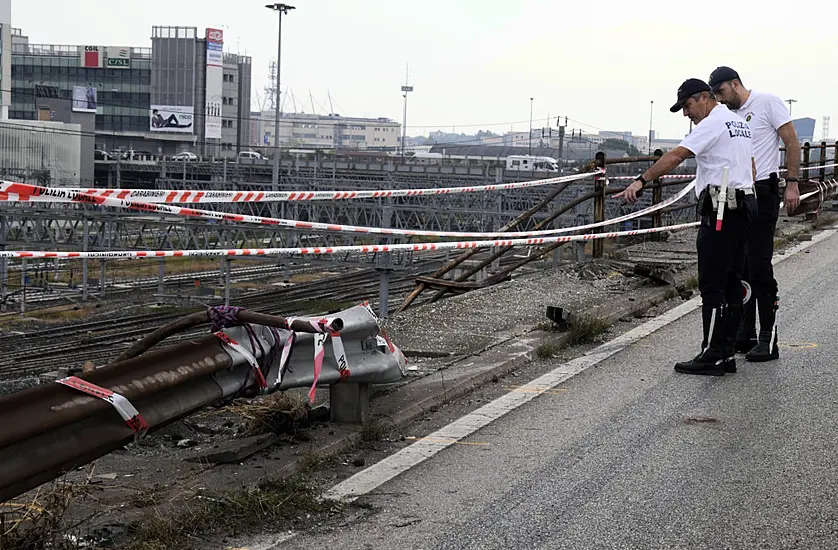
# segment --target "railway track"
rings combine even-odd
[[[111,318],[46,328],[22,334],[11,334],[0,337],[0,381],[34,377],[65,367],[79,367],[89,360],[98,365],[107,364],[135,341],[156,328],[199,308],[170,311]],[[336,311],[367,300],[378,302],[380,275],[374,268],[365,268],[283,288],[252,292],[233,301],[234,305],[257,312],[287,316],[312,315]],[[433,270],[441,264],[443,257],[437,257],[422,262],[409,271],[393,271],[390,276],[389,306],[392,311],[414,287],[417,274]],[[172,344],[205,332],[205,328],[169,338],[165,344]]]
[[[182,312],[174,313],[139,315],[121,319],[107,320],[51,328],[20,335],[12,335],[0,338],[0,379],[35,377],[62,367],[80,366],[88,360],[98,365],[107,363],[138,339],[159,326],[182,316]],[[377,297],[379,280],[377,271],[371,270],[339,276],[276,291],[255,293],[238,301],[235,305],[263,313],[286,315],[298,315],[324,313]],[[393,274],[390,281],[390,305],[397,306],[404,294],[414,287],[415,273]],[[206,331],[202,329],[171,338],[167,343],[174,343]]]

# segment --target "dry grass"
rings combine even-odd
[[[88,473],[87,483],[76,484],[63,481],[57,481],[42,487],[30,501],[0,503],[0,547],[4,550],[38,550],[48,548],[52,550],[76,550],[81,548],[80,541],[73,533],[90,517],[71,525],[67,523],[66,518],[71,502],[88,494],[90,477],[93,471],[92,466]]]
[[[203,536],[222,533],[226,536],[237,536],[270,525],[272,529],[284,530],[293,528],[297,529],[323,521],[323,516],[339,514],[342,508],[338,503],[321,499],[316,484],[303,474],[284,479],[268,479],[255,487],[243,488],[234,492],[200,495],[199,500],[181,509],[180,513],[168,517],[160,508],[151,509],[142,522],[130,527],[131,540],[120,547],[126,550],[183,550],[203,548],[198,540]]]
[[[303,273],[292,275],[289,280],[289,282],[297,284],[317,281],[330,276],[336,275],[336,273],[325,272],[321,272]]]
[[[226,408],[242,419],[243,423],[242,431],[243,435],[249,436],[266,433],[289,434],[293,435],[308,428],[310,424],[309,418],[310,404],[302,394],[281,392],[269,395],[249,404],[233,404]]]

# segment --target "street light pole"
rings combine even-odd
[[[281,110],[280,89],[280,72],[282,15],[287,14],[289,10],[295,9],[295,7],[281,3],[267,4],[267,8],[278,12],[278,29],[277,52],[275,107],[274,140],[273,170],[272,173],[272,189],[277,192],[279,188],[281,159],[280,146],[280,114]]]
[[[789,116],[791,116],[792,110],[792,104],[798,101],[795,99],[788,99],[784,101],[789,104]]]
[[[408,93],[413,91],[413,86],[409,85],[409,67],[406,67],[406,75],[405,84],[400,88],[403,93],[404,102],[402,135],[401,144],[401,152],[402,162],[404,162],[406,142],[407,103],[408,99]]]
[[[652,149],[653,129],[652,131],[653,121],[653,107],[654,101],[650,99],[650,121],[649,126],[648,149],[648,154],[651,155]]]
[[[533,105],[533,97],[530,97],[530,110],[529,133],[529,139],[528,152],[528,156],[531,156],[532,152],[532,127]]]

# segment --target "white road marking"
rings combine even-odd
[[[527,387],[543,388],[543,391],[508,393],[388,457],[336,485],[324,493],[323,498],[351,502],[375,489],[404,472],[421,463],[458,441],[470,435],[538,396],[621,351],[633,343],[651,334],[697,309],[701,304],[701,297],[696,297],[596,348],[527,383]],[[816,233],[810,241],[802,242],[774,258],[771,262],[775,265],[836,234],[835,228]]]

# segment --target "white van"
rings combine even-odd
[[[558,172],[559,169],[557,161],[551,157],[520,155],[511,155],[506,158],[506,170],[511,171],[535,171]]]
[[[246,159],[257,160],[266,158],[259,153],[254,151],[240,151],[237,156],[238,159]]]

